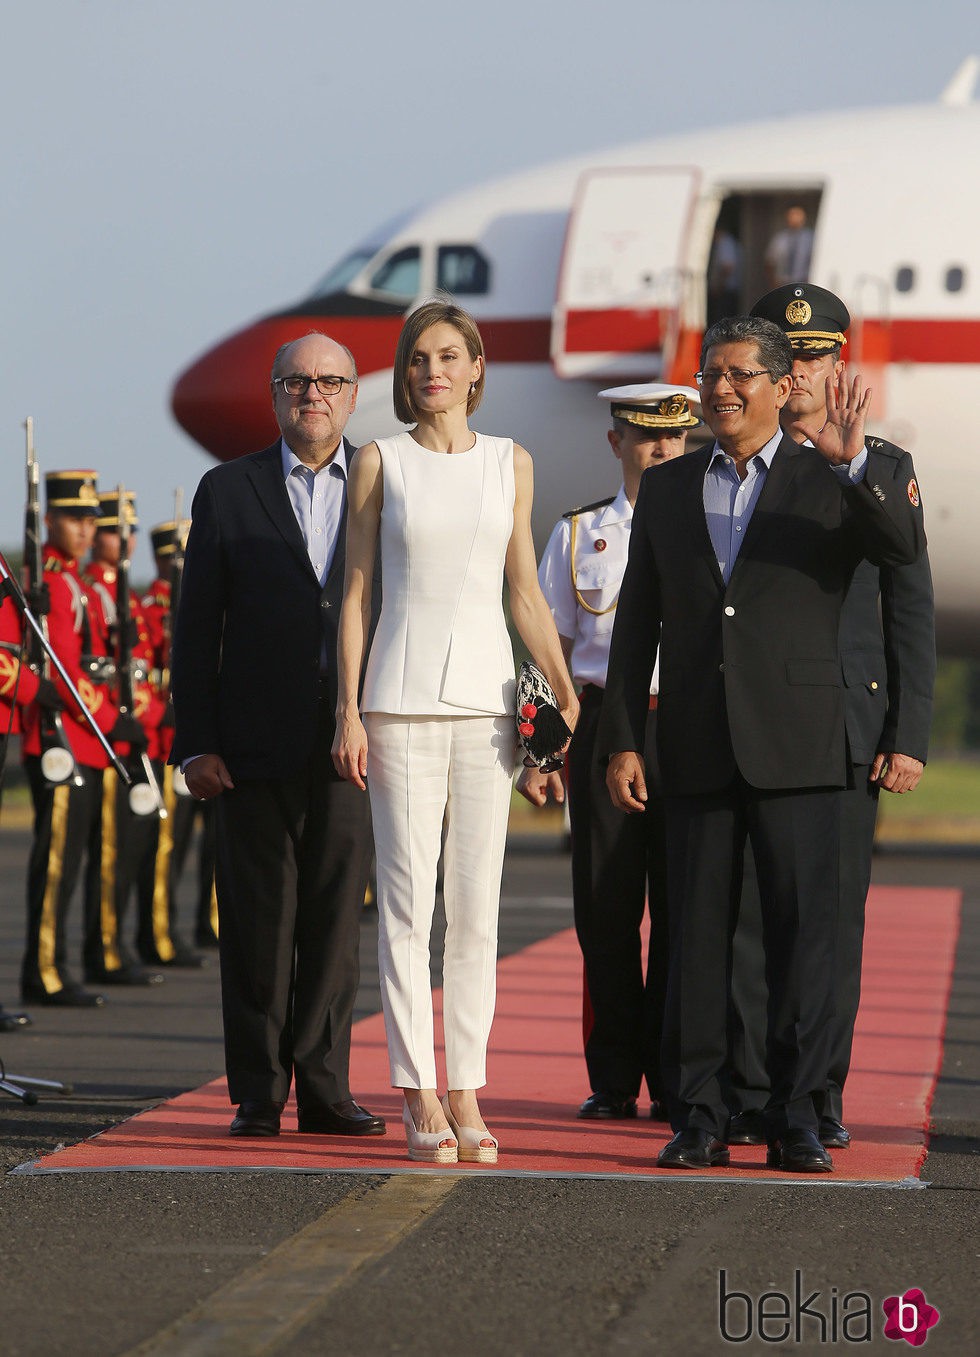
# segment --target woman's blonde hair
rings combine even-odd
[[[411,362],[421,335],[434,325],[447,324],[456,330],[462,337],[471,360],[483,358],[483,369],[471,388],[467,403],[467,416],[471,415],[480,405],[485,385],[486,367],[483,343],[478,327],[468,312],[449,300],[435,299],[424,303],[406,318],[397,343],[393,371],[393,399],[395,416],[403,424],[417,423],[418,415],[411,398],[408,378]]]

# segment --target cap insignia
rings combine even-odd
[[[792,325],[806,325],[812,317],[812,307],[803,299],[790,302],[785,311],[786,320]]]

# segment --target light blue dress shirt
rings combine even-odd
[[[748,461],[746,478],[740,478],[735,461],[715,443],[712,456],[705,474],[703,489],[703,502],[709,534],[723,581],[728,583],[745,535],[782,436],[782,431],[777,429],[776,434]],[[851,463],[831,468],[842,483],[856,484],[864,479],[867,465],[867,450],[863,449]],[[814,446],[808,440],[804,446]]]
[[[342,439],[330,462],[315,472],[301,462],[283,440],[281,444],[283,475],[288,496],[305,542],[310,560],[321,587],[325,584],[336,549],[344,506],[348,471],[345,446]]]

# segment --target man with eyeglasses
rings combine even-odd
[[[347,472],[354,448],[342,435],[356,404],[357,376],[351,352],[324,334],[314,332],[281,347],[272,365],[272,401],[281,437],[272,447],[212,469],[203,478],[194,499],[172,653],[175,736],[170,762],[181,767],[192,795],[215,803],[217,896],[226,1064],[231,1101],[239,1106],[229,1130],[235,1136],[275,1136],[293,1078],[300,1133],[378,1136],[386,1124],[353,1101],[349,1085],[350,1028],[358,981],[358,933],[372,849],[368,800],[335,773],[330,755],[337,692],[336,631],[343,589]]]
[[[853,570],[862,556],[895,566],[917,559],[924,546],[921,511],[903,465],[864,445],[868,393],[845,377],[828,400],[827,421],[806,449],[781,433],[779,417],[792,388],[792,350],[782,330],[763,318],[724,319],[706,332],[701,357],[702,412],[715,445],[645,472],[634,511],[630,553],[614,625],[599,745],[609,756],[606,781],[615,805],[642,814],[647,799],[642,753],[650,677],[659,643],[658,751],[666,817],[670,961],[662,1056],[674,1136],[657,1159],[663,1168],[700,1169],[729,1163],[724,1077],[727,1064],[729,943],[737,915],[744,841],[751,839],[759,874],[770,998],[767,1069],[772,1091],[765,1113],[769,1165],[790,1172],[827,1172],[833,1163],[818,1138],[817,1092],[824,1089],[832,1012],[840,790],[846,783],[846,748],[837,638],[841,605]]]
[[[841,793],[840,898],[837,932],[836,1003],[830,1061],[822,1100],[818,1097],[820,1142],[827,1148],[846,1148],[852,1139],[843,1121],[843,1089],[850,1063],[854,1025],[859,1004],[866,900],[871,879],[873,846],[880,790],[903,795],[917,786],[927,757],[936,664],[933,591],[928,556],[926,552],[914,563],[893,568],[860,561],[849,586],[840,619],[840,657],[848,751],[846,790]],[[781,427],[798,442],[809,443],[827,421],[827,382],[836,387],[844,370],[842,350],[851,319],[845,303],[829,290],[798,281],[769,292],[756,303],[751,313],[771,320],[785,332],[793,349],[793,387],[780,416]],[[764,1071],[767,990],[762,962],[762,924],[754,866],[748,858],[733,952],[732,994],[734,1010],[729,1099],[733,1114],[729,1134],[730,1143],[758,1144],[765,1140],[762,1112],[769,1091]],[[905,482],[915,485],[909,454],[879,438],[870,442],[880,455],[904,467]]]

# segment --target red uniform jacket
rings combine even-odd
[[[27,663],[21,663],[20,654],[22,635],[22,625],[19,613],[11,599],[5,598],[0,605],[0,737],[6,733],[19,734],[23,731],[23,710],[36,698],[39,682],[38,677]]]
[[[148,752],[151,758],[157,757],[155,747],[166,704],[149,678],[154,665],[154,653],[149,629],[138,598],[131,594],[131,618],[136,627],[131,655],[147,677],[133,682],[134,715],[143,727],[149,741]],[[100,653],[117,655],[116,637],[118,569],[103,562],[90,562],[83,577],[91,600],[93,617],[101,647]],[[119,753],[129,753],[129,745],[119,744]]]
[[[148,634],[153,658],[151,671],[156,691],[161,701],[165,703],[169,700],[169,673],[171,585],[168,580],[157,578],[143,597],[140,605]],[[173,725],[158,727],[150,742],[149,757],[164,763],[168,762],[173,739]]]
[[[118,709],[107,685],[94,683],[81,667],[82,654],[104,655],[93,617],[91,604],[74,560],[51,545],[45,545],[43,579],[50,591],[51,609],[46,620],[50,643],[100,730],[107,735],[117,720]],[[53,676],[65,703],[63,723],[76,761],[84,767],[106,768],[108,758],[55,670]],[[39,710],[35,703],[24,714],[24,753],[38,756],[41,752]]]

